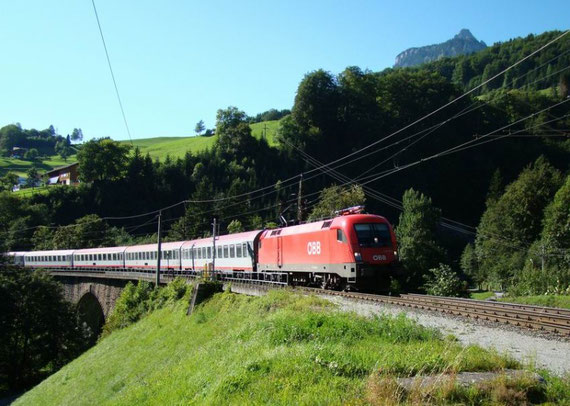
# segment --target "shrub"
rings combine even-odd
[[[423,287],[429,295],[441,296],[467,297],[467,287],[465,282],[461,280],[456,272],[452,270],[450,266],[445,264],[440,264],[438,268],[434,268],[430,269],[430,274],[424,276],[426,282]]]

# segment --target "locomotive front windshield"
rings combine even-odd
[[[364,224],[356,224],[354,225],[360,247],[366,248],[389,247],[393,246],[388,225],[383,223],[368,223]]]

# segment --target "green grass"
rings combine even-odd
[[[19,176],[26,177],[27,170],[32,167],[34,163],[28,160],[16,159],[0,157],[0,176],[4,176],[8,171],[16,173]],[[72,163],[76,161],[76,155],[72,155],[65,161],[58,156],[50,156],[40,162],[35,163],[37,169],[40,174],[55,168],[56,167],[64,166]]]
[[[532,305],[543,306],[556,307],[561,308],[570,309],[570,296],[566,295],[538,295],[536,296],[507,297],[500,298],[500,301],[505,302],[525,304]]]
[[[489,298],[494,296],[495,294],[494,292],[490,292],[487,291],[483,292],[474,292],[470,293],[470,298],[472,299],[481,300],[485,300]]]
[[[277,146],[278,144],[275,138],[276,133],[279,125],[279,120],[272,120],[274,121],[269,121],[251,124],[252,134],[255,137],[260,139],[265,133],[267,142],[271,146]]]
[[[188,303],[181,303],[153,312],[135,324],[110,334],[97,345],[50,377],[16,401],[15,405],[39,405],[46,404],[69,405],[95,404],[99,405],[186,404],[325,404],[367,403],[377,390],[371,391],[371,378],[409,376],[421,373],[497,370],[518,366],[515,362],[497,354],[474,346],[462,347],[454,341],[444,339],[435,331],[421,327],[405,317],[383,317],[368,319],[353,314],[336,311],[330,303],[314,297],[301,296],[286,292],[273,292],[260,298],[225,293],[217,295],[196,309],[192,316],[184,315]]]
[[[133,145],[139,147],[143,155],[149,153],[152,159],[158,159],[162,161],[169,155],[172,159],[181,158],[189,151],[193,153],[207,149],[212,147],[215,141],[215,137],[202,137],[196,136],[194,137],[163,137],[140,139],[133,140]],[[130,141],[119,141],[123,143],[130,144]]]
[[[208,137],[192,136],[190,137],[159,137],[133,140],[133,145],[139,147],[143,156],[148,152],[153,159],[158,159],[162,161],[169,155],[173,159],[182,158],[187,151],[194,153],[210,148],[214,145],[217,136]],[[266,137],[267,141],[270,146],[276,146],[275,135],[279,124],[278,120],[251,124],[252,135],[259,139],[266,131]],[[130,144],[130,141],[122,140],[119,142]]]

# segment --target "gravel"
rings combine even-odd
[[[557,375],[564,375],[570,373],[570,342],[552,337],[542,337],[532,333],[521,330],[498,325],[494,326],[459,317],[441,315],[426,311],[416,311],[379,303],[366,302],[334,296],[322,295],[322,297],[339,305],[342,310],[355,312],[360,315],[369,316],[377,314],[398,314],[403,312],[423,326],[437,328],[445,335],[452,334],[464,345],[478,345],[485,348],[493,348],[500,353],[508,355],[524,364],[546,369]]]

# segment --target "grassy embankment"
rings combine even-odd
[[[148,152],[153,159],[158,159],[162,161],[169,155],[173,159],[185,157],[184,156],[187,151],[195,153],[212,147],[217,136],[208,137],[193,136],[189,137],[161,137],[141,139],[133,139],[133,145],[139,147],[143,156]],[[269,145],[273,146],[277,145],[274,137],[278,126],[279,120],[269,121],[251,124],[252,135],[258,139],[265,136]],[[124,143],[130,143],[130,141],[121,140]]]
[[[273,292],[269,296],[257,298],[225,293],[219,294],[201,306],[189,317],[184,314],[187,304],[181,303],[156,311],[130,327],[112,333],[97,345],[19,399],[15,405],[151,404],[382,404],[390,398],[396,403],[402,400],[400,391],[394,391],[394,377],[430,373],[496,370],[518,366],[515,362],[492,352],[476,347],[462,347],[452,340],[443,338],[435,331],[422,328],[404,317],[367,319],[351,314],[334,311],[330,303],[314,297],[299,296],[286,292]],[[461,390],[445,384],[436,389],[419,391],[418,399],[460,403],[478,403],[484,400],[519,399],[527,393],[530,384],[522,382],[512,384],[502,381],[483,390]],[[570,393],[570,383],[559,382],[544,395],[554,400]]]
[[[530,305],[554,307],[570,309],[570,296],[566,295],[537,295],[535,296],[525,296],[513,297],[507,296],[497,299],[498,301],[512,303],[526,304]],[[484,300],[495,295],[495,292],[488,292],[474,292],[470,294],[470,299]]]
[[[539,295],[535,296],[509,297],[504,297],[499,300],[505,302],[525,304],[532,305],[543,306],[556,307],[561,308],[570,309],[570,296],[566,295]]]

